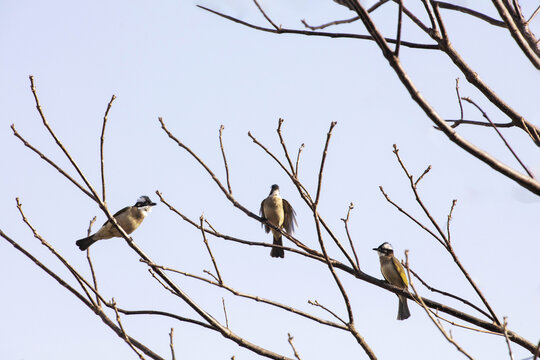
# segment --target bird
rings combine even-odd
[[[122,209],[113,215],[117,222],[127,234],[130,234],[137,229],[156,203],[152,202],[148,196],[144,195],[139,197],[135,205],[126,207]],[[107,220],[99,230],[94,234],[88,237],[76,241],[76,244],[81,251],[88,249],[92,244],[99,240],[122,236],[114,224]]]
[[[260,211],[260,216],[271,224],[280,229],[284,229],[287,233],[292,234],[295,224],[297,225],[295,216],[297,215],[289,202],[281,197],[278,185],[274,184],[271,187],[270,195],[261,202]],[[272,229],[267,224],[261,224],[265,229],[266,233],[272,231],[273,237],[273,244],[283,246],[282,235],[279,231]],[[270,254],[271,257],[284,258],[284,252],[283,248],[273,247]]]
[[[372,249],[378,252],[382,275],[388,283],[403,289],[408,289],[408,281],[403,266],[394,255],[393,248],[388,242],[385,242],[377,248]],[[407,298],[398,294],[399,302],[397,320],[404,320],[410,317],[410,314],[407,303]]]

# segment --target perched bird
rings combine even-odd
[[[290,234],[294,231],[294,227],[296,223],[295,215],[297,214],[287,200],[283,199],[280,195],[279,186],[274,184],[268,197],[261,202],[260,213],[261,217],[278,228],[283,229]],[[273,244],[283,246],[282,234],[266,225],[264,225],[266,233],[270,232],[272,229],[273,239]],[[273,247],[270,253],[271,257],[275,257],[284,258],[284,249]]]
[[[392,246],[387,242],[385,242],[377,248],[372,249],[378,252],[382,274],[388,283],[401,288],[406,289],[408,288],[408,281],[403,267],[394,254]],[[399,301],[398,313],[397,320],[404,320],[410,317],[410,314],[407,303],[407,298],[398,295]]]
[[[151,211],[152,207],[157,203],[153,203],[148,196],[141,196],[137,201],[134,206],[129,206],[122,209],[114,214],[114,218],[127,234],[130,234],[137,229],[144,219]],[[122,235],[114,225],[108,219],[96,233],[88,237],[76,241],[76,245],[83,251],[85,250],[95,242],[102,239],[109,239],[113,237],[121,237]]]

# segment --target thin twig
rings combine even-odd
[[[23,221],[28,227],[32,232],[34,237],[40,241],[43,246],[44,246],[70,271],[77,281],[93,306],[97,306],[96,305],[86,286],[90,287],[86,281],[69,263],[66,259],[62,256],[39,234],[34,226],[30,222],[26,216],[22,208],[22,204],[17,196],[16,201],[16,205],[19,212]]]
[[[170,345],[172,360],[176,360],[175,352],[174,347],[173,338],[174,328],[171,328],[169,335],[170,339]]]
[[[432,168],[431,164],[430,166],[429,164],[428,166],[424,171],[417,179],[414,183],[415,186],[417,186],[417,185],[423,178]]]
[[[286,158],[288,162],[290,169],[291,172],[295,171],[295,169],[293,166],[290,156],[289,156],[287,148],[281,132],[281,127],[284,121],[284,119],[283,118],[279,118],[278,122],[278,126],[276,130]],[[297,178],[296,172],[292,174]]]
[[[398,17],[397,26],[396,43],[394,53],[395,57],[399,57],[399,52],[401,40],[402,25],[403,5],[403,0],[398,0]]]
[[[456,78],[455,83],[456,81],[456,86],[455,86],[458,102],[460,109],[460,120],[463,121],[464,119],[464,111],[460,93],[459,90],[459,78]],[[453,124],[456,126],[453,126],[454,128],[458,125]]]
[[[446,119],[443,121],[450,123],[452,123],[451,128],[455,128],[460,125],[462,124],[469,125],[474,125],[486,127],[492,127],[494,126],[500,128],[510,128],[516,126],[515,123],[511,122],[505,123],[495,123],[491,124],[486,122],[472,120],[460,119],[456,120],[452,119]],[[435,129],[440,130],[441,130],[439,126],[434,126]]]
[[[350,235],[349,228],[348,230],[348,225],[350,214],[352,209],[354,209],[354,204],[351,202],[348,208],[348,210],[346,218],[341,219],[344,223],[346,234],[348,238],[349,242],[350,245],[354,255],[356,263],[356,270],[360,270],[359,260],[355,249],[354,244]]]
[[[464,13],[480,19],[492,25],[505,28],[506,24],[502,21],[492,18],[484,14],[468,8],[453,4],[440,1],[437,1],[437,6],[444,9],[452,10]]]
[[[119,326],[121,330],[125,341],[132,349],[138,356],[141,360],[145,360],[141,352],[133,346],[124,328],[123,327],[117,307],[114,298],[112,298],[111,303],[115,311],[116,315],[116,319]]]
[[[321,32],[309,31],[281,28],[279,30],[258,26],[208,8],[200,5],[196,5],[197,7],[234,22],[260,31],[278,34],[297,34],[302,35],[323,37],[338,38],[349,38],[365,40],[373,40],[372,36],[366,35],[343,33]],[[428,44],[422,44],[405,41],[401,41],[401,45],[412,48],[434,50],[438,50],[438,45]],[[396,40],[389,38],[385,40],[390,43],[396,43]]]
[[[324,310],[330,314],[339,321],[346,325],[347,323],[346,321],[339,316],[334,312],[318,302],[317,300],[314,301],[308,300],[308,304],[318,307],[319,307]]]
[[[528,20],[526,21],[524,25],[526,26],[530,25],[529,24],[535,17],[540,11],[540,6],[538,6],[534,12],[532,14]]]
[[[225,324],[226,328],[229,328],[228,317],[227,313],[226,308],[224,297],[222,297],[222,303],[223,309],[225,320]]]
[[[200,217],[200,227],[203,238],[203,240],[205,244],[212,261],[213,264],[216,271],[217,276],[220,283],[223,283],[223,281],[218,267],[215,259],[213,255],[207,239],[206,236],[203,223],[204,218],[202,214]]]
[[[293,343],[293,337],[289,332],[288,334],[288,341],[293,351],[294,355],[297,360],[301,360],[301,359]]]
[[[429,290],[436,293],[442,294],[442,295],[450,297],[459,301],[469,306],[482,314],[491,320],[491,315],[486,312],[475,305],[469,301],[458,296],[438,289],[431,286],[425,281],[415,272],[411,269],[410,268],[410,272]]]
[[[322,25],[316,26],[311,26],[307,24],[307,23],[303,18],[301,21],[306,27],[312,30],[318,30],[323,29],[330,26],[343,24],[347,23],[351,23],[361,18],[358,16],[356,16],[350,19],[342,20],[341,20],[330,22]],[[368,13],[370,13],[374,11],[381,6],[389,1],[390,0],[380,0],[368,9]]]
[[[445,26],[439,11],[438,4],[437,2],[432,1],[433,9],[439,28],[441,32],[442,40],[448,43],[449,41]]]
[[[452,215],[455,207],[457,203],[457,199],[452,200],[452,204],[449,213],[447,217],[447,227],[446,225],[447,231],[447,240],[450,244],[451,240],[450,223],[452,219]]]
[[[34,83],[34,78],[31,74],[29,77],[31,84],[31,89],[36,105],[36,107],[40,115],[43,124],[53,138],[60,149],[61,149],[83,181],[92,194],[95,201],[100,198],[90,183],[86,178],[77,164],[69,153],[65,147],[56,135],[50,126],[42,110]]]
[[[433,13],[432,9],[429,6],[428,0],[422,0],[422,2],[427,13],[429,17],[431,25],[431,29],[434,31],[437,31],[437,27]]]
[[[321,160],[321,163],[319,172],[317,190],[316,197],[314,203],[314,207],[317,207],[319,201],[322,188],[322,180],[325,162],[327,156],[329,143],[332,135],[332,130],[337,124],[336,120],[335,122],[331,122],[330,127],[327,134],[327,137]]]
[[[514,157],[519,163],[531,178],[534,178],[534,176],[525,165],[518,156],[505,138],[491,120],[485,111],[470,98],[468,97],[461,98],[470,103],[476,107],[482,114],[485,119],[488,120],[504,143],[506,147],[507,147]]]
[[[241,292],[224,283],[221,284],[217,281],[183,271],[166,267],[161,265],[152,264],[152,268],[157,268],[186,276],[187,277],[195,279],[226,290],[236,296],[273,306],[317,322],[321,324],[347,331],[348,329],[346,326],[330,321],[317,317],[303,311],[281,303],[254,295]],[[345,324],[347,324],[338,317],[335,317]]]
[[[278,31],[282,28],[280,27],[278,27],[270,18],[265,12],[262,8],[257,1],[258,0],[253,0],[253,1],[261,13],[270,24]]]
[[[512,351],[509,338],[508,339],[507,327],[508,323],[507,321],[508,319],[505,315],[503,318],[503,331],[506,342],[508,348],[510,360],[514,360],[513,352]]]
[[[102,130],[100,140],[100,157],[101,171],[102,193],[102,201],[106,206],[106,188],[105,184],[104,165],[104,140],[106,125],[108,117],[109,112],[112,106],[113,101],[116,99],[116,96],[113,94],[108,104],[103,120]]]
[[[23,144],[34,152],[38,155],[55,169],[59,172],[67,179],[70,181],[78,188],[89,197],[94,200],[94,196],[86,189],[74,179],[55,163],[46,156],[40,151],[32,145],[19,134],[15,128],[14,123],[9,127],[11,127],[14,136],[18,138]]]
[[[226,173],[226,177],[228,189],[229,193],[232,194],[232,192],[229,175],[229,171],[226,157],[222,140],[222,133],[224,129],[224,125],[221,125],[219,131],[219,137],[220,147],[224,163]]]
[[[300,156],[301,153],[304,148],[304,143],[302,143],[298,150],[297,159],[296,158],[295,174],[297,178],[298,176],[298,168]]]
[[[9,237],[0,229],[0,236],[12,245],[15,249],[23,254],[52,278],[59,284],[75,296],[85,305],[99,316],[103,322],[115,332],[118,336],[123,338],[121,331],[106,315],[100,308],[98,308],[85,298],[82,294],[77,291],[51,270],[44,265],[36,258],[12,239]],[[148,356],[156,360],[164,360],[163,358],[153,352],[149,348],[130,336],[130,341]]]
[[[98,287],[97,280],[94,269],[91,259],[90,254],[90,248],[88,248],[86,254],[92,276],[94,287],[94,289],[96,293],[96,303],[98,307],[101,307],[100,297],[98,294]],[[91,221],[90,220],[89,226],[87,232],[87,236],[90,236],[91,232],[92,225],[95,223],[97,217],[95,215]]]
[[[414,286],[414,284],[410,275],[409,260],[408,256],[409,252],[407,249],[405,252],[406,261],[405,264],[410,285],[413,291],[418,302],[432,321],[440,331],[447,340],[449,342],[455,346],[457,350],[463,354],[471,360],[474,359],[460,347],[451,336],[449,336],[440,323],[435,319],[426,305],[422,299],[419,295]]]

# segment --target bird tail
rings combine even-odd
[[[410,312],[407,303],[407,298],[401,297],[400,295],[399,299],[399,303],[397,320],[404,320],[410,317]]]
[[[92,237],[94,236],[90,236],[76,241],[76,245],[78,246],[81,251],[83,251],[89,248],[93,243],[97,241]]]
[[[281,248],[279,248],[273,247],[270,254],[272,256],[270,257],[279,258],[284,258],[284,250]],[[273,244],[282,246],[283,244],[282,239],[282,235],[280,234],[274,234],[273,240]]]

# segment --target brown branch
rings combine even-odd
[[[278,122],[278,126],[276,130],[286,158],[288,162],[291,171],[295,178],[297,178],[297,174],[294,172],[296,168],[294,168],[285,143],[281,132],[281,127],[284,121],[284,119],[283,118],[279,118]]]
[[[98,315],[105,324],[115,332],[118,336],[122,337],[121,331],[105,314],[102,310],[94,305],[89,301],[80,293],[73,288],[55,273],[43,264],[36,258],[8,236],[0,229],[0,236],[10,243],[13,247],[24,255],[51,277],[59,283],[63,287],[70,292],[85,305]],[[143,344],[131,337],[129,337],[130,342],[148,356],[155,360],[164,360],[163,358],[153,352]]]
[[[445,9],[452,10],[464,13],[480,19],[492,25],[505,28],[506,24],[502,21],[492,18],[484,14],[474,10],[468,8],[453,4],[440,1],[436,1],[438,7]]]
[[[86,178],[77,164],[59,139],[54,132],[50,126],[42,110],[34,83],[34,78],[31,74],[29,77],[31,85],[31,90],[34,97],[35,103],[43,124],[55,141],[58,146],[64,153],[73,167],[76,171],[92,194],[95,200],[100,199],[97,193],[89,182]],[[101,206],[105,206],[102,203]]]
[[[90,254],[90,248],[88,248],[86,254],[93,281],[96,298],[96,306],[101,307],[100,297],[98,293],[99,292],[98,287],[97,280],[94,269],[91,259]],[[89,226],[87,232],[87,236],[90,236],[91,232],[91,229],[96,220],[96,216],[95,215],[91,221],[90,220]]]
[[[306,27],[312,30],[316,30],[323,29],[330,26],[343,24],[347,23],[351,23],[359,19],[359,18],[360,17],[356,16],[350,19],[334,21],[329,23],[317,26],[312,26],[308,25],[306,21],[303,18],[301,21]],[[373,5],[368,9],[368,13],[370,13],[374,11],[381,6],[388,2],[390,0],[379,0],[378,2]],[[345,4],[341,4],[346,6],[348,6]]]
[[[410,270],[410,271],[422,284],[424,286],[430,291],[455,299],[469,306],[479,312],[486,317],[491,320],[491,315],[486,312],[475,305],[469,301],[458,296],[438,289],[431,286],[425,281],[415,272],[411,269]]]
[[[330,139],[332,135],[332,131],[335,126],[336,126],[337,122],[335,121],[330,123],[330,127],[327,134],[327,137],[321,160],[320,168],[319,172],[317,190],[316,196],[314,204],[314,211],[316,210],[315,209],[318,205],[320,197],[322,186],[322,180],[325,162],[328,150]]]
[[[487,127],[508,128],[514,127],[516,125],[512,122],[504,123],[494,123],[492,124],[484,122],[478,121],[461,119],[457,120],[449,119],[444,120],[449,123],[452,123],[451,128],[455,128],[460,125],[463,124],[482,126]],[[434,127],[438,130],[442,130],[436,126]]]
[[[408,250],[405,251],[406,260],[405,265],[411,288],[412,288],[416,298],[417,298],[419,303],[429,317],[436,326],[447,340],[449,342],[455,346],[457,350],[463,354],[471,360],[473,360],[473,358],[459,346],[455,340],[449,335],[447,333],[439,322],[435,319],[426,305],[418,293],[414,286],[414,284],[410,275],[409,265]]]
[[[318,307],[319,307],[327,312],[339,321],[343,323],[345,325],[347,325],[347,322],[334,312],[325,306],[321,304],[316,300],[314,301],[308,300],[308,304]]]
[[[270,24],[278,31],[281,29],[281,26],[279,27],[270,19],[262,8],[257,1],[258,0],[253,0],[253,1],[261,13]]]
[[[234,22],[260,31],[278,34],[297,34],[302,35],[323,37],[338,38],[348,38],[366,40],[373,40],[372,36],[346,33],[337,33],[321,32],[297,30],[293,29],[280,28],[279,30],[261,27],[241,20],[233,17],[208,8],[200,5],[196,5],[197,7]],[[437,50],[439,46],[430,44],[421,44],[405,41],[401,41],[401,45],[412,48],[432,50]],[[392,39],[386,39],[390,43],[396,43],[396,40]]]
[[[298,168],[300,156],[301,153],[304,148],[304,143],[302,143],[298,150],[298,152],[296,161],[295,172],[297,178],[298,176]]]
[[[436,24],[433,12],[428,3],[428,0],[422,0],[422,2],[427,13],[429,17],[431,25],[431,29],[434,31],[437,31],[437,24]]]
[[[437,239],[449,253],[456,264],[475,291],[488,310],[492,317],[492,319],[497,325],[501,325],[495,313],[481,291],[460,261],[457,255],[454,251],[451,242],[446,237],[446,235],[438,224],[422,201],[412,177],[409,173],[405,165],[402,161],[399,155],[399,151],[395,143],[393,151],[401,167],[409,180],[411,189],[415,197],[416,201],[422,209],[425,215],[436,229],[440,237],[436,237]],[[433,235],[431,231],[429,233]]]
[[[356,262],[356,266],[355,270],[360,270],[360,267],[358,257],[348,228],[348,224],[351,211],[354,207],[354,204],[351,202],[349,206],[346,218],[344,218],[340,219],[344,222],[344,225],[347,237],[349,241],[350,246],[353,252],[354,257]]]
[[[451,240],[450,225],[450,223],[452,219],[452,215],[455,207],[457,203],[457,199],[452,200],[452,204],[449,213],[447,217],[447,227],[446,225],[447,231],[447,240],[450,244]]]
[[[512,351],[509,338],[508,339],[507,327],[508,323],[507,321],[508,319],[505,315],[503,318],[503,325],[504,335],[508,349],[509,353],[509,356],[511,360],[514,360],[513,352]]]
[[[528,26],[529,24],[535,17],[540,11],[540,4],[536,9],[531,15],[529,19],[525,22],[525,25]]]
[[[449,42],[449,40],[447,32],[444,23],[440,14],[437,2],[432,2],[433,7],[433,11],[439,27],[441,33],[442,41],[447,42]]]
[[[401,40],[402,25],[403,5],[403,0],[398,0],[398,17],[397,26],[396,43],[394,53],[395,57],[399,57],[399,52]]]
[[[67,179],[70,181],[85,194],[92,199],[94,199],[94,196],[80,184],[62,169],[55,163],[46,156],[22,137],[16,130],[14,125],[12,123],[11,128],[15,137],[17,137],[23,144],[34,152],[38,155],[55,169],[59,172]]]
[[[534,176],[525,165],[518,156],[505,138],[488,116],[485,111],[470,98],[468,97],[461,98],[470,103],[476,107],[482,114],[485,119],[487,119],[504,143],[506,147],[507,147],[514,157],[519,163],[531,178],[534,178]]]
[[[104,142],[105,130],[109,112],[112,106],[113,101],[116,99],[116,96],[113,94],[108,104],[103,120],[102,130],[100,140],[100,157],[101,171],[102,193],[102,200],[105,205],[106,203],[106,188],[105,184],[104,165]]]
[[[115,311],[116,317],[117,322],[122,333],[123,337],[125,341],[138,356],[141,360],[145,360],[141,352],[137,349],[134,346],[131,342],[129,337],[123,327],[119,313],[117,308],[116,303],[114,298],[112,298],[111,303]]]
[[[501,18],[503,19],[510,34],[521,49],[524,54],[529,60],[533,66],[540,70],[540,51],[537,46],[535,46],[527,41],[526,35],[524,34],[523,27],[517,23],[513,16],[506,7],[501,0],[491,0],[497,10]]]
[[[226,327],[229,328],[228,317],[225,304],[224,298],[222,296],[222,301],[223,309],[225,320]],[[222,285],[222,282],[221,283]]]
[[[223,283],[223,281],[218,267],[215,259],[213,255],[207,239],[206,236],[203,223],[204,218],[202,214],[200,217],[200,227],[203,240],[211,259],[217,274],[218,279],[219,283]]]
[[[293,343],[293,337],[289,332],[288,334],[288,341],[293,351],[294,355],[297,360],[301,360],[301,359]]]
[[[183,275],[187,277],[192,278],[223,289],[238,297],[249,299],[258,302],[273,306],[311,320],[324,325],[344,330],[348,330],[347,327],[312,315],[303,311],[281,303],[254,295],[249,294],[239,291],[224,283],[220,283],[217,281],[211,280],[201,276],[195,275],[190,273],[156,264],[150,264],[154,268],[158,268],[167,271]]]
[[[158,315],[175,319],[179,321],[193,324],[210,330],[217,331],[215,328],[208,324],[194,319],[184,317],[171,313],[162,311],[154,310],[126,310],[121,308],[117,308],[119,312],[125,315]],[[112,304],[107,303],[109,302],[104,302],[107,306],[112,308]]]
[[[224,125],[221,125],[219,131],[219,137],[220,147],[224,163],[226,173],[226,177],[229,194],[230,192],[232,195],[232,192],[229,175],[229,171],[226,157],[222,140],[222,133],[224,129]]]
[[[175,352],[174,347],[173,338],[174,328],[171,328],[169,335],[170,339],[170,343],[171,355],[172,360],[176,360]]]

